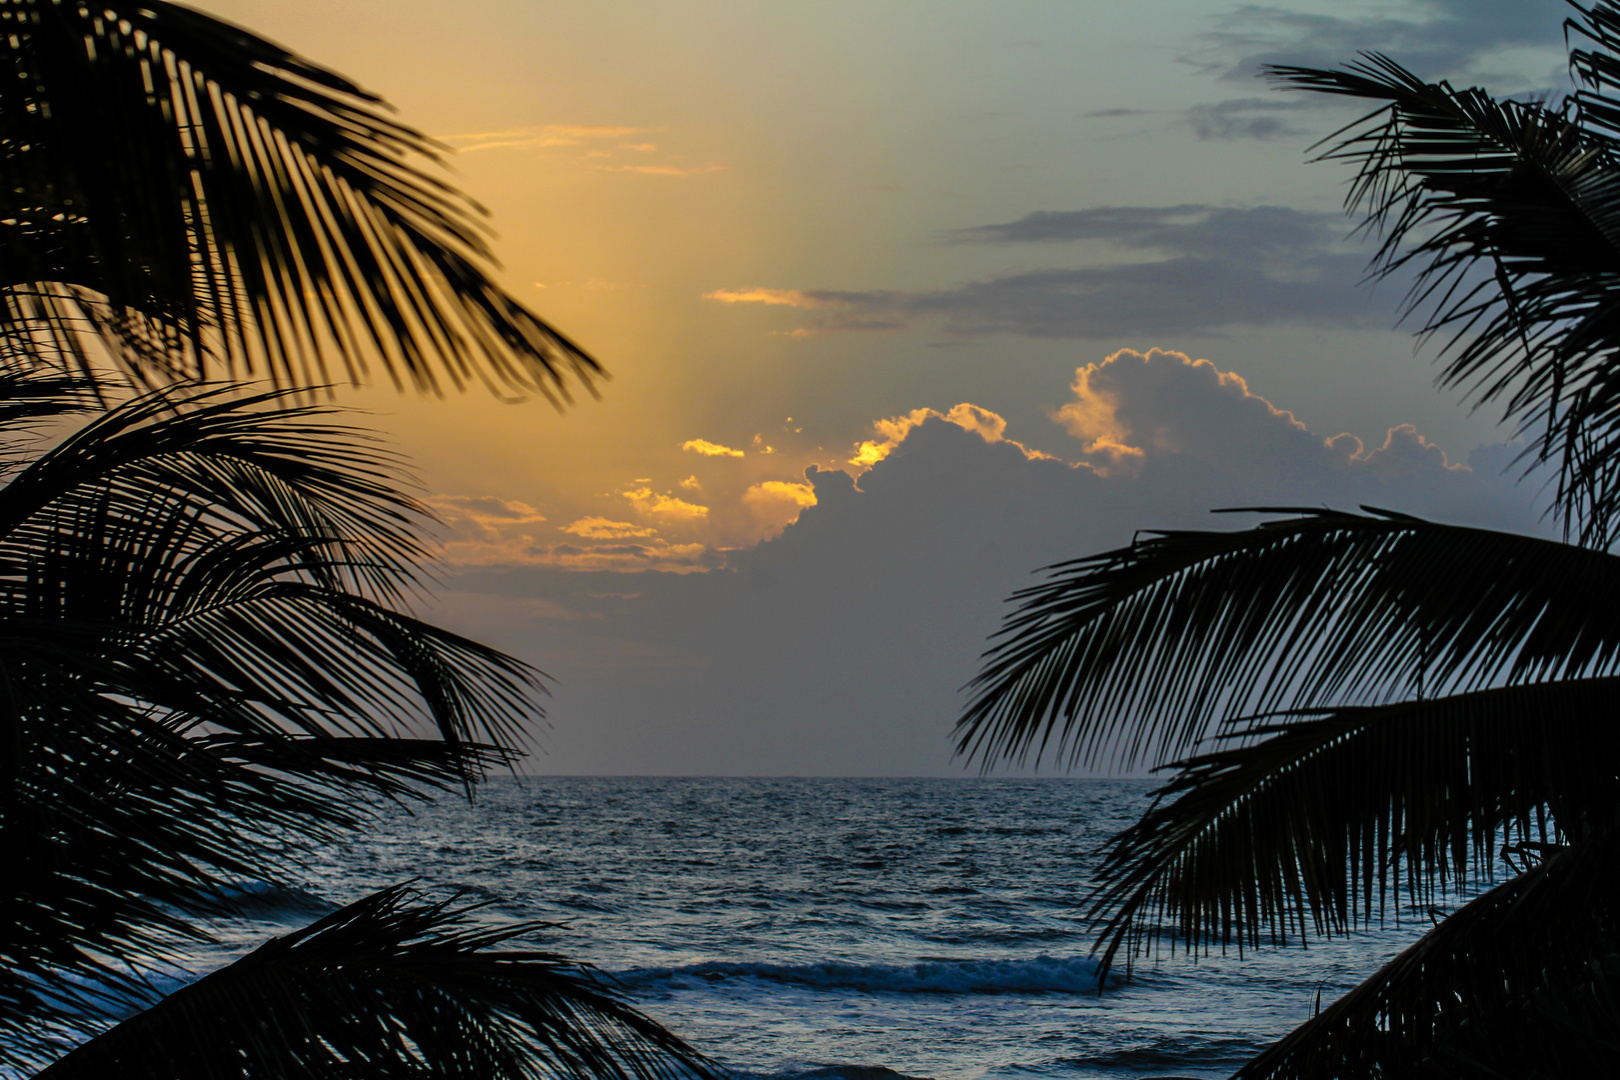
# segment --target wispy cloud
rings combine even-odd
[[[538,509],[524,502],[488,496],[438,494],[426,497],[423,501],[452,529],[492,537],[509,528],[545,522],[547,518]]]
[[[464,153],[502,148],[538,148],[562,146],[580,146],[594,141],[625,138],[649,130],[644,128],[608,125],[537,125],[500,131],[441,136],[439,140]]]
[[[591,539],[618,540],[649,537],[655,535],[657,530],[627,522],[620,522],[599,516],[586,516],[561,527],[561,531],[583,538]]]
[[[828,302],[805,290],[762,288],[719,289],[703,294],[701,298],[728,304],[759,304],[807,308],[825,306]]]

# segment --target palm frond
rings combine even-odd
[[[1268,718],[1227,732],[1232,740],[1262,740],[1206,753],[1173,766],[1178,771],[1140,820],[1108,842],[1091,899],[1093,916],[1106,920],[1100,936],[1104,975],[1122,947],[1128,959],[1167,937],[1193,951],[1286,943],[1290,936],[1332,935],[1385,916],[1388,897],[1432,904],[1436,888],[1466,884],[1469,869],[1488,877],[1500,842],[1559,843],[1606,818],[1617,793],[1614,763],[1620,759],[1620,728],[1613,723],[1620,678],[1610,677],[1495,688],[1448,697]]]
[[[0,190],[6,192],[0,235],[0,327],[14,353],[54,349],[87,364],[86,337],[99,336],[142,381],[246,375],[304,388],[377,377],[435,393],[479,381],[499,390],[567,399],[570,382],[589,387],[599,368],[588,355],[495,283],[482,209],[423,167],[436,164],[442,147],[385,114],[380,98],[248,31],[165,0],[90,7],[60,0],[19,0],[0,17]]]
[[[417,891],[399,885],[341,909],[301,931],[267,943],[238,961],[174,992],[154,1006],[67,1054],[37,1075],[40,1080],[69,1080],[74,1077],[287,1076],[394,1077],[403,1073],[472,1078],[568,1077],[616,1080],[667,1080],[717,1077],[718,1071],[702,1055],[612,994],[587,968],[537,951],[485,951],[538,928],[534,924],[483,926],[470,917],[475,908],[423,903]]]
[[[195,929],[184,899],[232,879],[275,879],[308,842],[337,839],[366,819],[369,798],[417,798],[426,788],[469,787],[490,767],[514,761],[539,710],[540,673],[512,658],[422,622],[400,608],[416,574],[418,507],[390,485],[392,461],[314,408],[277,408],[278,395],[238,398],[206,388],[159,392],[124,403],[13,472],[0,493],[0,659],[9,749],[0,836],[10,889],[0,899],[0,1020],[6,1051],[37,1059],[42,1047],[28,1032],[70,1036],[103,1021],[108,998],[71,990],[85,981],[128,989],[131,976],[109,957],[162,958]]]
[[[1128,765],[1148,756],[1162,761],[1185,753],[1223,720],[1286,709],[1374,703],[1478,689],[1500,678],[1514,683],[1606,673],[1620,660],[1620,560],[1582,547],[1519,535],[1440,524],[1386,511],[1275,510],[1297,515],[1246,530],[1147,533],[1126,548],[1057,565],[1047,581],[1014,595],[1022,605],[1004,620],[957,727],[958,752],[982,759],[1036,760],[1047,753],[1088,764],[1110,754]]]
[[[1577,1076],[1599,1055],[1605,1031],[1572,1031],[1556,1022],[1541,1027],[1534,1021],[1548,1016],[1615,1015],[1620,1004],[1613,979],[1620,941],[1620,835],[1612,826],[1595,831],[1454,912],[1372,977],[1241,1068],[1235,1076],[1244,1080],[1340,1077],[1350,1075],[1416,1075],[1426,1067],[1435,1075]],[[1497,1059],[1467,1062],[1465,1056],[1492,1054],[1494,1041]],[[1506,1038],[1489,1039],[1492,1028]],[[1535,1072],[1516,1071],[1528,1063]]]
[[[1416,279],[1405,300],[1406,313],[1417,315],[1420,335],[1444,337],[1442,385],[1462,387],[1477,404],[1495,403],[1533,442],[1531,458],[1559,463],[1558,503],[1571,534],[1597,547],[1607,546],[1620,492],[1611,482],[1620,435],[1620,380],[1615,362],[1620,339],[1620,143],[1600,124],[1591,122],[1591,101],[1552,108],[1535,102],[1497,101],[1480,90],[1425,83],[1385,56],[1370,54],[1338,71],[1275,65],[1267,73],[1281,86],[1384,103],[1335,137],[1323,159],[1348,161],[1358,169],[1346,207],[1382,240],[1371,271],[1380,278],[1410,268]]]

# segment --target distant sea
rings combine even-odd
[[[1340,940],[1293,948],[1139,961],[1132,978],[1096,991],[1095,929],[1082,904],[1100,843],[1143,810],[1151,784],[1139,781],[950,779],[809,779],[503,778],[486,785],[472,804],[447,796],[428,806],[389,812],[371,835],[317,855],[301,880],[273,888],[247,882],[260,903],[253,916],[222,925],[223,947],[192,958],[199,970],[366,892],[412,877],[489,902],[490,917],[551,920],[542,947],[595,964],[644,1010],[740,1074],[777,1079],[872,1080],[892,1073],[937,1079],[1026,1078],[1222,1077],[1274,1040],[1366,975],[1430,924],[1421,914]]]

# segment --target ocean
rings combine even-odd
[[[597,966],[638,1006],[740,1075],[781,1079],[867,1080],[892,1073],[943,1079],[1221,1077],[1368,974],[1430,925],[1420,912],[1346,938],[1291,948],[1140,959],[1129,982],[1116,977],[1098,994],[1092,923],[1083,904],[1099,844],[1142,811],[1152,784],[1129,780],[500,778],[481,789],[474,803],[446,795],[431,805],[389,810],[368,835],[313,856],[299,880],[257,888],[265,904],[253,916],[220,924],[221,946],[191,958],[198,971],[376,888],[408,879],[488,903],[488,917],[551,921],[538,945]]]

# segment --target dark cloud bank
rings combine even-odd
[[[1220,331],[1230,327],[1299,323],[1328,326],[1387,326],[1402,285],[1392,281],[1375,296],[1360,285],[1368,256],[1358,245],[1345,242],[1346,225],[1340,215],[1306,212],[1279,206],[1240,208],[1187,204],[1167,207],[1106,206],[1074,211],[1037,211],[1017,220],[959,230],[948,238],[951,242],[1050,246],[1090,241],[1130,254],[1130,261],[1014,273],[927,292],[806,290],[808,327],[823,332],[888,328],[925,320],[958,337],[1006,333],[1042,338],[1117,339],[1137,335]]]
[[[941,418],[922,423],[856,484],[843,472],[810,470],[819,501],[778,539],[732,555],[730,570],[698,575],[567,573],[529,569],[485,569],[455,577],[447,612],[454,623],[533,659],[559,677],[549,757],[536,758],[534,772],[589,773],[894,775],[955,773],[947,739],[966,683],[1011,591],[1030,583],[1033,568],[1126,543],[1137,528],[1235,527],[1243,521],[1208,516],[1214,506],[1373,504],[1449,521],[1541,530],[1527,489],[1501,473],[1512,457],[1503,447],[1475,452],[1469,469],[1454,468],[1411,428],[1393,430],[1382,446],[1366,447],[1348,436],[1327,442],[1208,364],[1187,364],[1176,354],[1123,354],[1076,380],[1104,412],[1079,410],[1139,454],[1095,452],[1087,458],[1110,473],[1028,457],[1016,443],[990,442]]]

